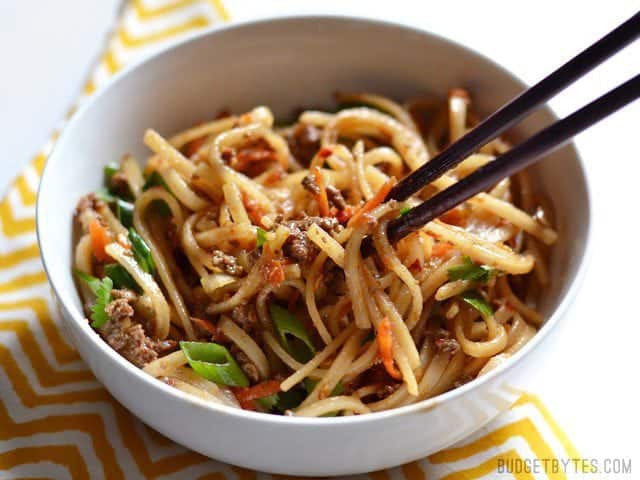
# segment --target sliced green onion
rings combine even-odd
[[[274,395],[277,397],[277,402],[273,408],[282,413],[297,407],[303,402],[306,397],[306,394],[303,388],[293,388],[286,392],[280,392]]]
[[[145,191],[152,187],[159,186],[163,187],[166,191],[171,192],[168,186],[162,177],[157,171],[153,171],[147,178],[143,186],[143,191]],[[152,202],[154,207],[162,217],[167,217],[171,215],[171,211],[168,205],[164,201],[160,200],[155,200]]]
[[[104,271],[106,276],[112,279],[114,287],[118,289],[125,288],[141,293],[141,289],[126,269],[119,264],[114,263],[104,265]]]
[[[463,301],[470,305],[480,312],[484,316],[493,316],[493,309],[482,295],[478,292],[474,290],[470,290],[465,292],[460,295]]]
[[[158,172],[154,170],[147,178],[143,186],[143,191],[156,186],[160,186],[170,192],[170,190],[168,186],[162,177]]]
[[[246,376],[227,349],[223,346],[215,343],[195,342],[191,342],[181,341],[180,346],[185,355],[190,366],[197,374],[205,378],[218,384],[234,387],[246,387],[250,384]]]
[[[455,281],[456,280],[466,280],[486,283],[495,270],[486,265],[480,265],[474,262],[468,257],[464,257],[462,264],[449,268],[448,271],[449,280]]]
[[[257,244],[256,244],[258,248],[262,246],[263,246],[267,239],[266,236],[266,231],[258,227],[257,230],[256,234],[257,238]]]
[[[97,199],[109,204],[117,201],[119,198],[115,196],[109,192],[106,188],[103,188],[96,191],[95,195]]]
[[[156,266],[151,254],[150,248],[142,237],[136,232],[134,228],[130,228],[128,237],[132,245],[133,254],[135,259],[144,271],[154,276],[156,270]]]
[[[116,201],[116,215],[121,224],[126,228],[132,227],[133,223],[133,217],[134,205],[131,203],[118,198]]]
[[[120,169],[120,168],[117,164],[113,163],[108,163],[104,168],[104,174],[105,184],[109,187],[111,186],[111,182],[113,177]]]
[[[270,313],[281,342],[284,348],[297,360],[301,362],[306,362],[310,360],[315,353],[315,348],[306,329],[297,317],[286,309],[272,303],[269,307]],[[288,337],[294,337],[293,340]]]
[[[399,216],[402,217],[408,214],[411,209],[411,207],[407,206],[405,206],[400,209]]]
[[[170,208],[167,203],[163,200],[160,199],[156,199],[151,202],[152,206],[152,208],[156,210],[162,217],[169,217],[173,214]]]
[[[272,410],[278,406],[279,398],[278,394],[273,394],[266,397],[263,397],[256,400],[261,407],[268,412]]]

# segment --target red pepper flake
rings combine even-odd
[[[408,267],[410,271],[415,272],[419,271],[421,269],[421,265],[419,260],[417,259]]]
[[[229,162],[230,162],[233,157],[233,151],[229,148],[224,148],[221,153],[221,157],[224,161]]]
[[[345,209],[337,212],[336,217],[340,223],[345,224],[350,220],[357,208],[351,205],[347,205]]]
[[[321,158],[327,158],[333,153],[332,149],[328,148],[325,147],[325,148],[320,149],[319,153],[318,151],[318,156]]]

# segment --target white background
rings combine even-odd
[[[638,191],[640,187],[640,101],[578,137],[577,144],[588,169],[594,205],[594,223],[590,266],[587,278],[570,313],[545,346],[545,357],[531,383],[586,458],[632,457],[634,474],[640,476],[640,367],[640,283]],[[1,191],[40,145],[71,103],[101,49],[119,6],[120,0],[0,0],[0,186]],[[537,80],[640,9],[638,0],[501,2],[353,1],[296,2],[282,0],[273,2],[225,0],[233,19],[301,12],[323,12],[357,14],[413,24],[459,41],[495,59],[530,84]],[[633,45],[550,103],[563,116],[640,71],[640,43]]]

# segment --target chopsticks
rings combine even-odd
[[[398,183],[390,192],[386,199],[405,200],[429,183],[436,179],[455,166],[474,151],[503,132],[608,58],[635,40],[640,36],[640,11],[629,19],[536,84],[502,107],[431,160]]]
[[[464,201],[489,188],[499,181],[529,166],[541,157],[564,145],[575,135],[640,97],[640,74],[570,115],[546,128],[461,180],[410,210],[404,215],[389,222],[387,233],[391,242],[395,242]],[[424,165],[406,177],[391,190],[386,199],[404,200],[455,166],[475,150],[497,136],[592,69],[636,39],[640,36],[640,11],[631,18],[493,114]],[[363,244],[363,253],[370,250],[369,241]]]
[[[471,174],[424,202],[411,209],[407,214],[389,222],[387,233],[391,242],[395,242],[466,200],[490,187],[499,181],[525,168],[535,162],[542,156],[564,145],[575,135],[640,97],[640,74],[565,118],[551,125],[517,146],[488,163]]]

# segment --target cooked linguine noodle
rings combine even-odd
[[[148,129],[143,139],[152,152],[143,171],[131,156],[105,168],[106,189],[82,198],[76,212],[75,270],[91,324],[116,351],[152,376],[204,400],[256,411],[305,416],[354,415],[400,407],[437,395],[491,371],[519,350],[544,322],[534,305],[550,279],[545,257],[557,237],[544,204],[526,172],[504,180],[393,245],[387,236],[387,224],[410,208],[476,170],[510,148],[504,139],[496,139],[405,202],[383,201],[392,186],[474,125],[468,92],[454,88],[445,102],[421,99],[402,104],[374,94],[338,94],[342,108],[335,113],[305,110],[291,126],[277,126],[270,110],[263,106],[241,115],[225,114],[168,138]],[[366,258],[360,250],[365,237],[370,237],[376,252]]]

